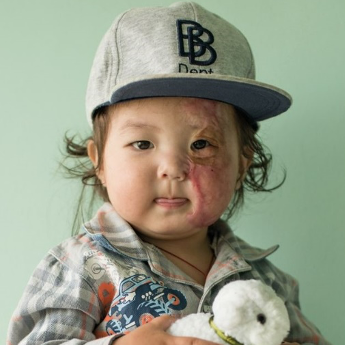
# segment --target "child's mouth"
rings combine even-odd
[[[184,198],[166,198],[160,197],[162,198],[157,198],[154,200],[157,205],[167,208],[177,208],[185,205],[188,201],[188,199]]]

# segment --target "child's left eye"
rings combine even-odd
[[[149,149],[153,147],[153,144],[149,141],[137,141],[133,143],[132,142],[132,146],[139,150],[145,150]]]
[[[205,148],[209,146],[210,146],[210,144],[207,140],[201,139],[199,140],[198,140],[192,143],[191,148],[195,150],[200,150]]]

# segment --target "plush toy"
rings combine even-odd
[[[209,313],[201,313],[191,314],[178,320],[172,324],[168,330],[169,334],[181,336],[190,336],[212,341],[220,344],[243,345],[280,345],[288,333],[290,326],[288,314],[285,306],[283,302],[275,293],[273,289],[257,280],[241,280],[227,283],[219,292],[214,301],[212,306],[213,314]]]

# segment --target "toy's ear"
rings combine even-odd
[[[244,302],[241,292],[237,290],[238,282],[232,282],[222,287],[215,298],[212,305],[212,309],[214,316],[214,321],[217,326],[225,331],[227,329],[236,327],[243,322],[242,315],[239,311]]]

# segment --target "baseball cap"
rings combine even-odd
[[[214,100],[228,103],[242,110],[252,124],[256,126],[257,122],[281,114],[289,108],[292,102],[291,96],[282,89],[255,80],[255,65],[251,49],[245,36],[233,25],[194,2],[178,2],[166,7],[134,8],[118,16],[104,36],[97,50],[91,70],[86,95],[86,108],[88,120],[91,126],[96,110],[102,107],[133,99],[152,97],[193,97]]]

